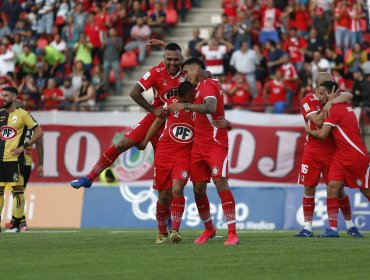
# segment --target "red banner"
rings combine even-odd
[[[228,112],[227,117],[234,125],[233,129],[229,133],[229,167],[231,184],[244,185],[252,185],[288,183],[296,183],[304,144],[304,125],[302,117],[298,115],[288,116],[252,113],[241,111]],[[66,182],[87,174],[99,158],[102,152],[115,142],[119,140],[122,134],[143,117],[144,113],[77,113],[55,112],[43,112],[33,114],[44,130],[44,141],[45,151],[44,164],[45,174],[44,178],[38,178],[33,171],[31,182]],[[152,148],[148,147],[144,152],[133,148],[121,155],[114,165],[114,169],[120,180],[132,182],[152,179],[152,173],[153,157]],[[37,162],[37,155],[33,154],[36,162]]]

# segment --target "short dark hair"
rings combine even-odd
[[[325,87],[327,91],[328,90],[330,93],[332,90],[334,86],[334,91],[337,91],[339,89],[339,85],[336,82],[332,81],[326,81],[322,83],[321,82],[320,87]]]
[[[199,66],[200,68],[205,69],[205,67],[204,62],[197,58],[193,57],[190,58],[183,62],[182,67],[182,68],[187,65],[193,65],[195,64]]]
[[[17,88],[16,88],[12,86],[6,86],[8,87],[3,87],[2,90],[3,91],[11,92],[13,94],[18,95],[18,91]]]
[[[181,53],[182,50],[180,46],[176,43],[168,43],[165,48],[165,50],[178,51],[180,51]]]
[[[178,96],[181,98],[183,98],[187,95],[194,92],[194,87],[190,82],[186,81],[183,81],[179,86],[178,91]]]

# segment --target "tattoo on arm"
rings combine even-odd
[[[212,114],[216,112],[217,106],[217,100],[214,98],[207,98],[204,104],[195,104],[185,103],[184,105],[184,109],[187,110],[204,114]]]
[[[43,138],[41,138],[36,142],[38,157],[39,161],[39,165],[43,165],[44,157],[44,153]]]

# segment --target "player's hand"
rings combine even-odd
[[[44,172],[43,165],[38,165],[37,171],[37,175],[40,177],[43,177],[44,176]]]
[[[305,128],[305,130],[306,134],[311,135],[310,132],[311,134],[311,130],[310,126],[306,125]]]
[[[153,39],[149,39],[146,43],[146,47],[155,46],[165,47],[167,45],[166,42],[162,41],[163,40]]]
[[[15,149],[12,149],[11,151],[12,155],[17,156],[18,156],[22,153],[24,152],[24,147],[22,146],[19,147]]]
[[[145,149],[147,145],[148,144],[144,142],[146,141],[142,141],[138,143],[135,145],[139,150],[145,150]]]
[[[330,113],[329,112],[333,104],[331,101],[328,101],[323,108],[324,117],[326,118],[329,114],[330,116]]]
[[[175,113],[173,112],[184,110],[184,104],[182,103],[172,103],[174,104],[170,104],[168,107],[168,109],[171,113]]]
[[[155,109],[154,107],[153,113],[155,116],[163,119],[167,116],[166,115],[165,110],[161,107],[156,107]]]
[[[220,117],[216,120],[213,120],[212,124],[217,128],[227,128],[229,127],[228,122],[224,117]]]

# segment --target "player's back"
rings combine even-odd
[[[154,66],[140,78],[138,82],[145,91],[150,90],[148,89],[153,88],[154,97],[153,106],[157,107],[162,105],[173,96],[177,96],[178,88],[181,82],[185,82],[185,77],[180,68],[179,72],[176,75],[172,76],[169,74],[163,62],[162,62],[155,66]]]
[[[301,99],[301,112],[303,116],[305,123],[313,130],[317,130],[319,129],[316,124],[309,120],[309,115],[314,114],[318,114],[322,111],[323,107],[321,101],[313,94],[311,94],[306,96]],[[306,136],[305,149],[307,149],[311,152],[316,153],[334,153],[336,148],[334,138],[330,135],[324,139],[320,139],[307,135]]]
[[[183,154],[190,154],[193,142],[194,136],[194,129],[192,117],[192,112],[185,110],[181,110],[183,111],[178,111],[168,114],[165,124],[164,130],[159,140],[156,150],[156,155],[161,154],[161,155],[165,154],[171,157],[175,155],[179,156]],[[174,103],[178,103],[178,97],[171,97],[166,103],[164,107]]]
[[[362,140],[358,123],[357,118],[352,108],[349,104],[345,103],[340,103],[332,106],[329,117],[327,117],[324,123],[328,124],[333,126],[332,132],[337,146],[337,150],[339,154],[343,155],[342,159],[344,160],[348,159],[351,160],[355,160],[362,156],[368,157],[368,153],[367,149]]]
[[[199,145],[207,146],[211,144],[215,144],[224,147],[228,147],[228,137],[226,128],[217,128],[212,124],[213,120],[216,120],[221,117],[225,116],[224,108],[223,93],[221,88],[219,84],[216,79],[207,78],[199,83],[196,89],[195,96],[194,104],[204,104],[208,98],[214,98],[217,103],[217,108],[215,113],[211,114],[193,113],[194,121],[195,134],[194,143],[197,143]]]

